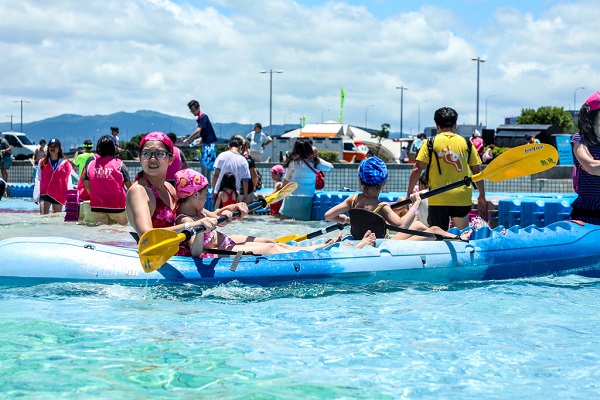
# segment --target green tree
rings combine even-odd
[[[390,125],[391,124],[385,123],[381,125],[381,130],[376,132],[371,135],[372,138],[377,138],[377,154],[375,155],[379,156],[380,149],[381,145],[381,141],[384,139],[389,139]]]
[[[120,146],[124,151],[120,154],[120,158],[126,160],[132,160],[138,157],[139,144],[141,140],[145,135],[144,133],[133,136],[129,141],[121,141]]]
[[[575,126],[571,114],[564,110],[563,107],[557,107],[543,106],[536,110],[532,109],[522,109],[521,114],[516,120],[517,124],[551,124],[559,127],[560,133],[571,133],[575,131]]]

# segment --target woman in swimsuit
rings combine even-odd
[[[209,230],[215,229],[216,223],[216,218],[207,218],[191,222],[187,225],[183,224],[175,225],[175,208],[177,201],[174,187],[166,181],[166,174],[169,166],[173,160],[173,143],[163,132],[151,132],[141,140],[139,149],[140,153],[140,161],[145,182],[144,186],[136,181],[127,192],[127,200],[126,211],[129,223],[140,237],[146,232],[155,228],[165,228],[179,233],[185,229],[203,225]],[[243,216],[247,214],[247,210],[241,210]]]

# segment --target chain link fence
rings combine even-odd
[[[539,174],[497,182],[484,181],[486,192],[517,193],[573,193],[571,175],[572,167],[564,166],[558,166],[552,169],[553,174]],[[325,172],[325,191],[339,191],[343,190],[358,191],[359,187],[357,176],[357,164],[335,164],[333,171]],[[388,164],[389,177],[383,192],[395,192],[406,193],[408,181],[412,168],[412,164]],[[9,171],[9,183],[33,183],[33,167],[29,161],[14,161]],[[273,187],[274,183],[270,176],[270,168],[276,163],[257,163],[257,170],[262,174],[263,188]],[[141,169],[139,161],[124,161],[133,179]],[[200,162],[189,162],[189,166],[194,169],[200,171]]]

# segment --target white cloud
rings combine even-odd
[[[421,127],[430,125],[434,109],[445,104],[457,108],[461,123],[475,123],[476,66],[470,58],[480,56],[487,61],[481,64],[480,121],[485,122],[485,100],[491,95],[488,117],[491,127],[501,124],[504,116],[519,114],[521,108],[547,105],[572,106],[573,90],[583,85],[590,91],[599,89],[600,42],[593,38],[600,12],[594,1],[576,1],[550,6],[537,17],[514,8],[498,8],[494,20],[472,31],[455,11],[426,5],[415,11],[396,11],[384,19],[378,19],[364,6],[353,6],[334,0],[311,7],[285,0],[251,1],[213,1],[211,6],[156,0],[81,2],[62,0],[41,3],[31,0],[0,4],[3,22],[0,28],[0,103],[3,113],[18,113],[14,99],[31,99],[27,122],[64,113],[98,114],[149,109],[189,118],[185,104],[194,97],[215,121],[260,122],[267,126],[269,115],[269,76],[257,72],[266,69],[282,69],[285,73],[273,76],[273,123],[296,122],[299,116],[306,115],[309,122],[319,122],[324,109],[324,119],[334,119],[339,111],[339,88],[346,88],[345,122],[363,125],[366,105],[375,104],[368,112],[370,128],[388,121],[397,132],[399,123],[400,92],[394,86],[403,85],[409,88],[404,97],[404,131],[416,133],[418,105],[421,101]]]

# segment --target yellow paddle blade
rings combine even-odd
[[[299,185],[295,182],[290,182],[284,186],[278,191],[272,194],[264,199],[268,205],[269,204],[274,203],[282,200],[288,196],[295,191],[298,186]]]
[[[291,234],[274,239],[275,242],[280,243],[286,243],[291,241],[295,241],[297,242],[302,241],[307,239],[307,234],[302,235],[292,234]]]
[[[472,176],[472,181],[475,182],[485,179],[495,182],[526,176],[547,170],[555,166],[559,159],[557,150],[553,146],[546,144],[525,144],[511,149],[503,153],[492,161],[483,171]]]
[[[183,232],[178,234],[173,231],[165,229],[152,229],[142,235],[138,244],[138,250],[141,264],[145,272],[149,273],[158,269],[164,265],[167,261],[179,251],[179,243],[186,239],[186,236]]]

